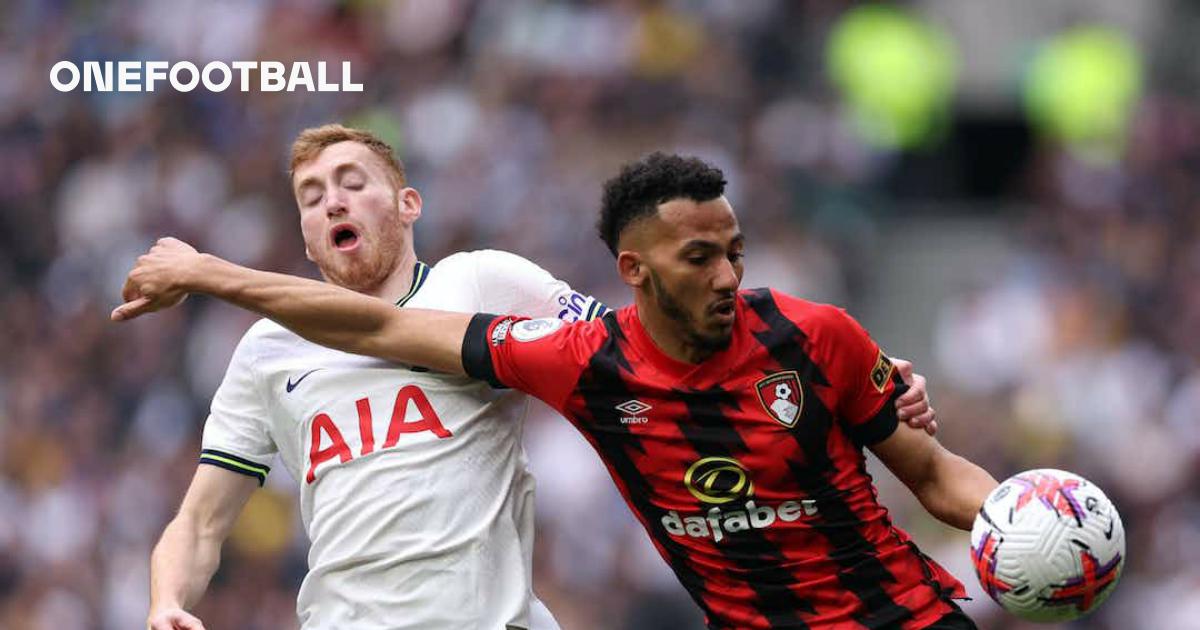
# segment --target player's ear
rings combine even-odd
[[[617,257],[617,262],[618,272],[623,282],[629,286],[634,287],[640,287],[644,284],[647,273],[647,267],[643,262],[640,254],[634,251],[628,250],[622,250]]]
[[[307,244],[306,244],[304,249],[306,258],[308,260],[315,263],[316,262]]]
[[[402,222],[406,225],[412,225],[421,215],[423,201],[419,193],[415,188],[407,187],[402,187],[397,192],[397,208]]]

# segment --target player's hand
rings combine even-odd
[[[122,291],[123,304],[112,311],[111,316],[112,321],[122,321],[174,306],[183,301],[187,294],[183,287],[186,274],[195,268],[199,261],[199,254],[195,248],[175,238],[167,237],[159,240],[146,254],[139,256],[135,265],[128,275]]]
[[[914,428],[923,429],[930,435],[934,435],[937,431],[936,412],[930,403],[927,393],[925,377],[914,372],[913,364],[906,360],[893,358],[892,361],[905,383],[911,386],[909,390],[896,400],[899,419]]]
[[[196,617],[179,608],[168,608],[158,611],[152,611],[147,620],[147,630],[205,630],[203,623]]]

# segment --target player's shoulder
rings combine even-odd
[[[770,288],[742,290],[741,295],[748,305],[770,324],[770,318],[783,318],[798,328],[812,341],[834,341],[847,335],[857,334],[861,327],[845,309],[836,305],[808,300]]]
[[[257,342],[277,336],[281,333],[294,334],[273,320],[266,318],[260,318],[245,332],[242,338],[243,342]]]
[[[433,264],[430,268],[433,273],[441,273],[470,270],[473,273],[478,263],[475,251],[464,251],[450,254]]]
[[[270,319],[261,318],[248,328],[239,343],[239,349],[250,350],[260,354],[265,348],[306,343],[299,335]]]
[[[481,249],[454,253],[444,258],[433,266],[433,270],[442,274],[449,273],[475,276],[483,283],[490,284],[519,276],[550,276],[550,274],[537,264],[517,254],[503,250],[489,249]]]
[[[484,265],[495,264],[539,267],[531,261],[517,254],[505,250],[489,249],[481,249],[457,252],[446,257],[437,263],[436,267],[446,264],[453,266],[466,264],[475,265]]]
[[[738,293],[746,303],[757,312],[764,315],[776,312],[794,323],[811,323],[819,325],[836,325],[850,317],[844,309],[835,305],[808,300],[768,287],[755,289],[744,289]]]
[[[263,318],[258,320],[248,328],[237,343],[230,361],[231,366],[250,367],[257,363],[260,357],[270,353],[272,349],[288,343],[288,339],[300,339],[290,331],[271,320]]]

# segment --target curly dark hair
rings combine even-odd
[[[658,205],[674,199],[684,198],[699,202],[715,199],[724,193],[726,182],[722,170],[698,158],[655,152],[639,160],[625,164],[617,175],[604,183],[602,209],[596,226],[600,236],[614,256],[618,253],[617,244],[621,233],[633,222],[656,213]]]

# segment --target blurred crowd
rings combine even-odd
[[[886,265],[879,246],[895,225],[918,220],[936,230],[940,218],[981,217],[1003,234],[1007,254],[937,296],[936,318],[903,323],[903,330],[930,341],[928,373],[946,444],[1003,477],[1033,466],[1071,469],[1100,484],[1120,508],[1130,540],[1121,588],[1103,610],[1071,627],[1111,630],[1200,628],[1200,212],[1200,114],[1195,77],[1171,65],[1173,51],[1195,33],[1196,10],[1172,2],[1122,3],[1140,45],[1155,47],[1118,152],[1104,159],[1037,136],[989,199],[945,198],[963,172],[933,158],[895,204],[898,172],[953,140],[902,151],[866,139],[826,74],[826,36],[850,3],[782,0],[652,1],[451,0],[390,2],[313,0],[46,1],[0,4],[0,606],[0,629],[131,628],[145,624],[149,552],[195,471],[202,423],[233,348],[254,317],[206,299],[120,327],[107,319],[131,261],[159,236],[173,235],[241,264],[310,276],[286,175],[286,149],[299,129],[332,121],[368,127],[394,143],[426,205],[416,233],[418,256],[431,263],[454,251],[491,247],[515,251],[614,306],[629,300],[592,228],[602,182],[623,162],[658,147],[700,155],[724,168],[750,245],[745,286],[767,286],[857,310]],[[698,614],[627,511],[591,450],[568,424],[539,406],[526,428],[526,446],[539,483],[536,588],[566,629],[702,628]],[[295,627],[294,597],[306,565],[307,542],[299,523],[294,481],[280,467],[246,508],[198,614],[210,628],[269,630]],[[48,68],[60,59],[352,61],[360,93],[58,93],[49,85]],[[880,479],[897,521],[973,590],[967,608],[986,629],[1026,629],[982,596],[967,559],[965,535],[936,524],[891,481]],[[971,112],[1020,112],[1003,94]],[[902,3],[935,23],[941,2]],[[1013,74],[1036,40],[1011,49]],[[1088,16],[1076,3],[1056,2],[1070,20]]]

